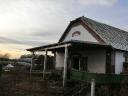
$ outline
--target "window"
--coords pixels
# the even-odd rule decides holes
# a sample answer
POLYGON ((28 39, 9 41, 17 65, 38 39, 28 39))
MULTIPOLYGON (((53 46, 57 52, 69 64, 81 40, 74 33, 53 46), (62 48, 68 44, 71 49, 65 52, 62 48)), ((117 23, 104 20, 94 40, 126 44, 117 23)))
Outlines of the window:
POLYGON ((126 52, 124 53, 125 61, 126 62, 128 62, 128 52, 126 52))
POLYGON ((76 70, 83 71, 87 71, 87 69, 88 57, 82 57, 79 55, 73 55, 72 58, 72 68, 76 70))
POLYGON ((72 33, 72 37, 76 37, 80 35, 81 33, 78 31, 76 31, 72 33))

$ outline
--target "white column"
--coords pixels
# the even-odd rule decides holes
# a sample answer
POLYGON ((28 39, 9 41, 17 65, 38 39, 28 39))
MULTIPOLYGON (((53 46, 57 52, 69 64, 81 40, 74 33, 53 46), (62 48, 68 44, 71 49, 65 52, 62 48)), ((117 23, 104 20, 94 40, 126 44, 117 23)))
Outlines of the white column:
POLYGON ((34 57, 35 55, 33 51, 32 53, 31 62, 30 73, 31 75, 34 63, 34 57))
POLYGON ((67 76, 67 65, 68 53, 68 48, 69 47, 65 46, 65 50, 64 61, 64 65, 63 78, 63 87, 65 87, 67 76))
POLYGON ((43 75, 43 80, 45 78, 45 74, 47 61, 47 49, 45 49, 45 51, 44 62, 43 75))
POLYGON ((91 96, 95 96, 95 80, 93 78, 91 81, 91 96))
POLYGON ((55 70, 56 64, 56 51, 54 51, 54 65, 53 66, 55 70))

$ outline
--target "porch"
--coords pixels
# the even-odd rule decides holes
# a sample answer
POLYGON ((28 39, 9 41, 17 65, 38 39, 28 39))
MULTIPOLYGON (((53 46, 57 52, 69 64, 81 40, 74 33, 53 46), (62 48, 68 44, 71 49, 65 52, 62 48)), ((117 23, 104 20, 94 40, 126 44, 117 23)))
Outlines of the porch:
POLYGON ((70 75, 70 72, 72 68, 76 69, 80 71, 90 71, 95 73, 99 71, 99 73, 106 73, 110 72, 111 62, 111 50, 112 50, 111 46, 103 44, 88 42, 79 41, 73 40, 74 41, 70 41, 59 43, 57 43, 49 45, 39 47, 28 49, 26 50, 32 52, 33 55, 31 63, 30 75, 33 71, 33 69, 34 61, 33 61, 35 54, 35 52, 40 52, 45 53, 45 55, 43 63, 43 69, 42 73, 44 78, 46 71, 47 73, 47 56, 48 52, 52 52, 54 54, 55 62, 54 64, 55 68, 54 70, 58 68, 58 65, 61 66, 63 73, 62 71, 63 82, 63 86, 64 86, 68 75, 70 75), (57 57, 57 53, 61 53, 62 54, 61 63, 60 60, 58 64, 58 61, 56 61, 61 59, 57 57), (99 56, 100 53, 102 53, 103 54, 99 56), (102 56, 104 58, 101 60, 102 56), (103 52, 100 50, 104 50, 103 52), (102 66, 101 68, 99 67, 102 66), (89 56, 89 60, 88 58, 89 56), (101 69, 98 69, 99 68, 101 69))

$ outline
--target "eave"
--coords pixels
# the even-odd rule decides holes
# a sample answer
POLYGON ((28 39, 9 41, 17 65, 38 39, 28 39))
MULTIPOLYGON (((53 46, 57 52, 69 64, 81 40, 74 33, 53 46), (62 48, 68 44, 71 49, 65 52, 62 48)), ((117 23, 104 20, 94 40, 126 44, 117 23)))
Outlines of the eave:
POLYGON ((50 50, 56 49, 63 48, 66 46, 70 46, 73 47, 73 46, 77 47, 77 46, 81 47, 85 46, 88 47, 92 47, 97 48, 95 47, 102 48, 111 48, 112 50, 112 46, 104 44, 101 44, 93 42, 83 41, 73 40, 71 41, 70 41, 58 43, 51 44, 38 47, 37 47, 26 49, 28 51, 33 51, 31 52, 35 51, 39 51, 50 50))

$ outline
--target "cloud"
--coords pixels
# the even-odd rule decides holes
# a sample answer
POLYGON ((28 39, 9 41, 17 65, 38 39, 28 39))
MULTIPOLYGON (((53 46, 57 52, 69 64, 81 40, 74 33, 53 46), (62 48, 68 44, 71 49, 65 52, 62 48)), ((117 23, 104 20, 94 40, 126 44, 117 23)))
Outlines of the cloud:
MULTIPOLYGON (((67 15, 68 14, 66 10, 65 12, 65 5, 64 0, 28 0, 3 0, 5 1, 0 1, 0 21, 0 29, 1 35, 7 36, 9 33, 11 37, 17 36, 20 34, 21 37, 24 37, 24 35, 29 34, 33 34, 44 33, 44 37, 47 31, 49 33, 51 32, 57 34, 55 33, 63 32, 64 29, 66 25, 65 18, 67 15), (11 32, 13 34, 10 34, 11 32)), ((34 34, 33 37, 34 39, 34 34)), ((35 36, 37 36, 36 34, 35 36)), ((42 35, 43 37, 43 34, 42 35)))
MULTIPOLYGON (((16 50, 21 48, 21 51, 27 48, 28 47, 41 46, 41 45, 50 43, 57 42, 60 37, 68 25, 70 21, 80 16, 87 14, 86 16, 96 18, 97 20, 96 16, 99 16, 99 21, 106 20, 111 21, 107 19, 107 17, 111 17, 113 19, 112 16, 109 16, 111 13, 115 13, 114 9, 110 14, 110 8, 107 13, 106 10, 108 7, 104 9, 104 6, 110 6, 115 4, 118 0, 0 0, 0 44, 1 44, 0 48, 3 47, 8 46, 13 49, 16 50), (95 6, 99 8, 96 8, 92 5, 97 5, 95 6), (105 13, 101 15, 100 13, 105 13), (103 9, 103 11, 100 10, 103 9), (103 6, 98 6, 101 5, 103 6)), ((118 14, 120 14, 118 9, 116 8, 118 14)), ((121 11, 122 13, 122 9, 120 9, 121 11)), ((112 21, 113 24, 113 20, 112 21)))
POLYGON ((81 4, 90 5, 103 5, 110 6, 116 3, 118 1, 116 0, 79 0, 77 1, 81 4))
POLYGON ((26 40, 28 41, 22 40, 17 40, 6 37, 1 37, 0 35, 0 44, 8 44, 21 45, 33 46, 37 45, 36 46, 48 44, 48 42, 45 42, 33 40, 26 40))

